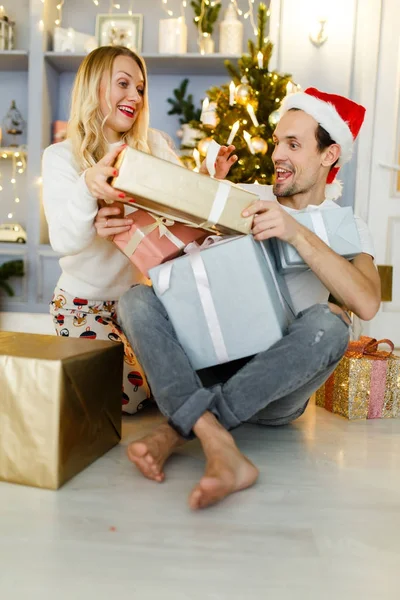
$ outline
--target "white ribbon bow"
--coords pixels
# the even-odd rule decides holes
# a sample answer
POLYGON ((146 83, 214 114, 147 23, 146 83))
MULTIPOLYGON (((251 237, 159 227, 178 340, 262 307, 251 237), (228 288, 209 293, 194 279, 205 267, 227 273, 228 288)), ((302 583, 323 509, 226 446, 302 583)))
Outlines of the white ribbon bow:
POLYGON ((179 249, 183 249, 185 247, 185 243, 172 233, 168 228, 174 225, 176 222, 165 217, 160 217, 150 213, 148 213, 155 221, 151 224, 137 229, 132 237, 129 241, 124 250, 124 252, 128 257, 132 256, 140 244, 145 238, 147 236, 157 229, 159 230, 159 236, 160 238, 164 236, 179 249))

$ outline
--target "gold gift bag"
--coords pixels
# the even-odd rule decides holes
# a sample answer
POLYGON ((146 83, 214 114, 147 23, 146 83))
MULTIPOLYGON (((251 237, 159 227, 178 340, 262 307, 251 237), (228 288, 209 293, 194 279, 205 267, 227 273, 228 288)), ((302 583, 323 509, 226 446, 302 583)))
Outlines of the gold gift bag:
POLYGON ((106 341, 70 339, 55 336, 0 332, 0 480, 52 489, 56 489, 118 443, 121 437, 121 400, 123 357, 123 345, 106 341))
POLYGON ((178 165, 128 147, 118 155, 115 167, 119 172, 118 176, 111 179, 111 185, 133 197, 135 201, 131 206, 148 210, 162 216, 167 217, 209 230, 227 234, 239 233, 250 234, 254 216, 244 218, 241 212, 254 201, 258 200, 258 196, 226 180, 221 181, 195 172, 178 165))

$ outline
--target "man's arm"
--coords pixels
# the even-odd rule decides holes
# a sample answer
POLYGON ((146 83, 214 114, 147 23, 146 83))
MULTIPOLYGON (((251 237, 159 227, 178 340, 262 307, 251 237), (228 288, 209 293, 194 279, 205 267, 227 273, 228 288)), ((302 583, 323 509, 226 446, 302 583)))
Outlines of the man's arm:
POLYGON ((351 262, 337 254, 312 232, 300 224, 276 202, 264 201, 258 201, 251 205, 243 214, 244 216, 255 215, 252 232, 256 240, 264 240, 276 237, 293 245, 306 263, 341 305, 345 306, 363 320, 369 320, 373 318, 379 309, 381 296, 379 275, 373 261, 372 257, 364 253, 359 255, 351 262))
POLYGON ((362 253, 350 262, 333 251, 319 238, 312 232, 302 226, 292 243, 302 258, 339 303, 353 312, 363 320, 369 320, 373 318, 379 309, 381 296, 380 281, 379 274, 370 255, 362 253))

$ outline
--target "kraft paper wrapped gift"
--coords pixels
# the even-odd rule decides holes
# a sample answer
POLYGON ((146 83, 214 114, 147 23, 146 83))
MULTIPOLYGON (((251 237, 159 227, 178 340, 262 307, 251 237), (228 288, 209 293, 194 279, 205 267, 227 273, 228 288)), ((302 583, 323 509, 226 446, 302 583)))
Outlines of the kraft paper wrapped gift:
POLYGON ((139 269, 144 275, 148 276, 148 270, 173 258, 182 253, 184 247, 192 241, 203 241, 208 234, 200 228, 195 228, 150 213, 140 209, 136 209, 127 216, 135 220, 130 230, 114 236, 113 241, 139 269))
POLYGON ((0 480, 55 490, 114 446, 119 443, 121 435, 121 401, 123 354, 123 345, 111 342, 64 338, 55 336, 0 332, 0 480))
POLYGON ((400 358, 393 355, 393 343, 389 340, 379 340, 363 336, 359 340, 350 342, 347 351, 334 372, 316 394, 316 404, 332 412, 343 416, 349 419, 400 418, 400 358), (378 345, 386 342, 391 348, 391 352, 379 350, 378 345))
POLYGON ((155 292, 165 307, 179 340, 195 370, 201 369, 252 355, 268 349, 284 335, 292 316, 288 291, 281 277, 275 273, 271 249, 266 249, 250 235, 214 244, 203 250, 187 248, 190 253, 151 270, 150 274, 155 292))
POLYGON ((257 199, 256 195, 244 190, 228 181, 223 181, 191 171, 178 165, 128 147, 119 154, 115 166, 119 171, 119 175, 111 180, 111 186, 133 197, 135 201, 132 205, 166 217, 210 230, 226 234, 237 233, 249 234, 251 230, 253 217, 243 218, 241 212, 257 199))
MULTIPOLYGON (((310 206, 305 210, 294 214, 290 213, 297 221, 315 233, 321 239, 333 250, 345 258, 350 260, 362 252, 361 244, 357 227, 351 207, 323 209, 322 210, 315 206, 310 206)), ((309 269, 301 257, 293 246, 278 239, 273 239, 273 246, 275 251, 278 270, 282 273, 286 273, 303 271, 309 269)))

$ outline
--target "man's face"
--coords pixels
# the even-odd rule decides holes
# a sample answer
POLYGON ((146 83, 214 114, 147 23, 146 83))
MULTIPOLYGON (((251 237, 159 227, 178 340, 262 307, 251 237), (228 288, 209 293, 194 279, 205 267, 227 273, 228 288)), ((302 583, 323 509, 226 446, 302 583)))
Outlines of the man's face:
POLYGON ((272 155, 275 171, 275 180, 273 188, 275 197, 287 197, 309 192, 321 179, 326 180, 327 172, 327 167, 322 165, 324 153, 319 152, 315 135, 317 126, 315 119, 301 110, 286 112, 279 122, 274 132, 273 137, 275 148, 272 155))

